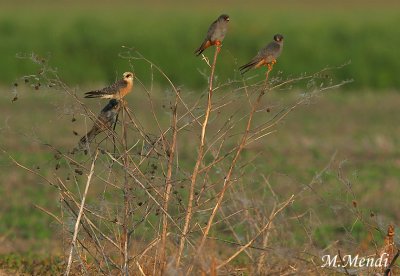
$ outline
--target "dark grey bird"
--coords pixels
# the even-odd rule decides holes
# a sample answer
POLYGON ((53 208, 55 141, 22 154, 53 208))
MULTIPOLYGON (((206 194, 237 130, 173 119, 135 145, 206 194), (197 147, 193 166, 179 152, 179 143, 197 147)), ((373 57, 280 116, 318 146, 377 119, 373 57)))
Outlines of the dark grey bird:
POLYGON ((273 41, 260 50, 257 54, 251 61, 244 65, 239 68, 242 75, 248 71, 253 68, 258 68, 264 65, 268 66, 268 74, 272 69, 273 65, 276 63, 276 59, 280 56, 283 48, 283 42, 284 38, 281 34, 277 34, 273 36, 273 41))
POLYGON ((89 132, 81 138, 79 142, 77 147, 72 151, 72 154, 80 150, 83 150, 88 148, 91 142, 96 136, 102 132, 107 130, 111 130, 112 127, 115 123, 122 104, 121 102, 115 99, 111 99, 107 105, 102 109, 99 115, 93 125, 93 126, 89 132))
POLYGON ((218 47, 221 45, 224 38, 226 34, 228 27, 228 23, 230 20, 229 16, 225 14, 223 14, 218 17, 218 19, 213 22, 210 26, 208 30, 207 34, 203 42, 200 46, 194 53, 198 56, 203 53, 204 50, 209 47, 213 45, 217 45, 218 47))

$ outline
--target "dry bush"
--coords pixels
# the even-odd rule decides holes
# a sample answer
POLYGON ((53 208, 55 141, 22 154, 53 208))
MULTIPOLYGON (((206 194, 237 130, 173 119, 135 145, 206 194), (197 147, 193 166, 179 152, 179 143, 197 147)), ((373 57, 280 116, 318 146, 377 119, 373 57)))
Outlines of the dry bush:
MULTIPOLYGON (((167 94, 169 106, 163 108, 153 83, 147 86, 136 79, 136 89, 142 89, 145 93, 142 105, 148 114, 141 121, 129 107, 129 102, 122 102, 117 125, 100 134, 86 151, 60 151, 56 145, 47 145, 64 167, 56 171, 53 178, 43 176, 12 159, 17 165, 36 175, 58 190, 61 206, 58 215, 42 209, 59 223, 66 255, 66 273, 87 274, 177 275, 184 274, 225 275, 246 274, 265 275, 350 273, 340 269, 321 268, 321 255, 341 246, 333 246, 323 252, 316 247, 310 233, 315 225, 314 219, 298 213, 292 204, 305 200, 321 179, 321 175, 332 167, 333 160, 307 184, 293 191, 277 192, 270 183, 270 179, 259 171, 260 164, 253 164, 254 156, 245 155, 247 146, 257 145, 276 132, 278 124, 298 107, 309 102, 329 90, 342 86, 350 81, 334 81, 334 72, 340 68, 327 68, 315 73, 285 78, 281 72, 260 82, 238 77, 227 83, 218 83, 215 76, 218 51, 209 65, 208 89, 203 94, 190 94, 175 86, 168 76, 156 65, 128 47, 120 56, 128 61, 133 71, 135 62, 147 62, 153 80, 160 77, 169 83, 167 94), (283 106, 270 106, 269 97, 274 93, 282 93, 289 90, 300 91, 299 96, 294 102, 283 106), (306 240, 299 245, 294 236, 299 227, 306 240)), ((28 57, 42 67, 38 74, 26 76, 73 100, 71 110, 96 122, 97 112, 89 109, 82 100, 76 89, 69 87, 47 63, 33 55, 28 57)), ((347 209, 369 229, 377 228, 365 220, 364 215, 357 207, 347 209)), ((346 193, 356 198, 344 176, 339 173, 338 177, 346 188, 346 193)))

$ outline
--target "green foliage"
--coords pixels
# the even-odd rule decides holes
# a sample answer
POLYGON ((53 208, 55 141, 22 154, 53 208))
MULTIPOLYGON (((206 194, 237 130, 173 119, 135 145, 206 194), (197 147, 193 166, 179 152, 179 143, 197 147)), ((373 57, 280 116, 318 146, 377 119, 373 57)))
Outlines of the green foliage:
MULTIPOLYGON (((61 15, 52 12, 37 10, 33 13, 22 10, 13 14, 0 11, 0 36, 2 40, 0 47, 1 68, 0 83, 9 84, 22 75, 30 73, 33 68, 31 62, 15 59, 16 54, 35 52, 50 60, 58 69, 67 82, 74 83, 112 82, 124 72, 131 69, 127 61, 117 56, 125 50, 120 46, 133 47, 162 68, 171 78, 175 84, 195 88, 204 87, 204 77, 197 71, 204 72, 208 66, 193 54, 203 38, 210 23, 217 15, 202 11, 192 14, 181 11, 168 12, 160 10, 132 9, 120 10, 119 7, 110 5, 108 10, 94 13, 79 10, 61 15)), ((282 33, 285 37, 284 52, 277 65, 274 73, 281 70, 287 75, 296 75, 317 70, 326 66, 335 66, 351 61, 351 65, 340 71, 338 77, 343 79, 354 78, 355 82, 347 88, 374 88, 383 89, 400 88, 400 80, 397 69, 400 65, 400 53, 395 47, 400 44, 399 18, 396 13, 384 10, 373 13, 365 12, 354 14, 354 10, 341 10, 313 12, 305 10, 295 11, 287 10, 266 15, 265 10, 244 12, 238 8, 230 7, 229 12, 231 19, 231 26, 223 46, 217 70, 218 79, 222 81, 238 77, 237 68, 255 55, 260 48, 270 41, 275 33, 282 33)), ((143 62, 137 61, 132 65, 139 78, 148 83, 151 78, 150 67, 143 62)), ((264 71, 260 69, 248 74, 258 74, 261 79, 264 71)), ((205 53, 211 59, 214 50, 209 48, 205 53)), ((155 76, 155 80, 162 86, 164 80, 155 76)))

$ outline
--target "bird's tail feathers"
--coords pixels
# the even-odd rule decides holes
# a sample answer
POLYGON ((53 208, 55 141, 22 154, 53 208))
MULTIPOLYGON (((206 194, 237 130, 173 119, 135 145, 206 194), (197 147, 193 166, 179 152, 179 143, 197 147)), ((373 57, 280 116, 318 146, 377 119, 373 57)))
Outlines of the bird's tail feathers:
POLYGON ((93 129, 81 138, 78 144, 71 152, 71 154, 74 154, 79 151, 88 151, 90 143, 94 139, 96 135, 96 131, 93 129))
POLYGON ((203 49, 203 45, 201 46, 195 51, 195 55, 198 56, 202 54, 205 49, 204 47, 203 49))
POLYGON ((240 71, 242 75, 249 71, 257 62, 256 61, 252 61, 240 67, 239 68, 240 71))
POLYGON ((195 51, 196 56, 198 56, 202 54, 204 50, 210 46, 211 45, 210 41, 206 39, 207 40, 204 40, 200 47, 195 51))
POLYGON ((101 91, 95 90, 97 91, 93 91, 87 92, 85 94, 85 98, 97 98, 102 96, 102 95, 101 91))

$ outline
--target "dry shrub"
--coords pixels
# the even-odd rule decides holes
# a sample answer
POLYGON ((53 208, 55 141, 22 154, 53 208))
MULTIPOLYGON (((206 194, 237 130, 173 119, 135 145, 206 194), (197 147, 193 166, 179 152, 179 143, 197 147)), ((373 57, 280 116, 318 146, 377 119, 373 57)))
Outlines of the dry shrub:
MULTIPOLYGON (((326 68, 316 73, 284 78, 280 71, 261 81, 237 77, 227 83, 219 83, 215 76, 218 52, 216 51, 212 62, 207 61, 211 70, 206 93, 192 94, 175 86, 169 77, 156 65, 130 48, 119 55, 128 61, 133 71, 135 62, 147 63, 153 79, 160 78, 170 84, 163 103, 153 82, 148 86, 136 78, 135 91, 144 91, 141 116, 126 101, 122 102, 117 125, 102 132, 85 151, 62 151, 55 145, 46 145, 63 166, 57 169, 52 178, 41 175, 13 159, 15 164, 36 175, 58 190, 61 203, 60 212, 56 214, 42 209, 59 223, 66 255, 66 273, 90 274, 175 275, 183 274, 210 275, 241 275, 245 274, 266 275, 351 273, 344 268, 321 268, 321 256, 326 253, 336 254, 342 244, 333 244, 323 250, 315 245, 315 237, 311 234, 322 223, 309 212, 300 213, 296 204, 306 200, 310 194, 317 197, 321 176, 332 168, 335 158, 308 183, 292 191, 279 189, 280 182, 271 183, 270 176, 265 176, 259 168, 265 165, 252 163, 256 157, 246 153, 246 149, 252 145, 262 146, 269 135, 275 135, 279 123, 300 106, 308 103, 327 91, 341 86, 350 81, 336 81, 333 76, 337 68, 326 68), (288 104, 270 104, 274 94, 290 90, 301 91, 300 96, 288 104)), ((39 73, 23 77, 71 98, 74 117, 83 115, 96 123, 97 112, 90 110, 75 89, 68 86, 55 70, 35 56, 26 56, 40 66, 39 73)), ((370 231, 376 226, 366 220, 346 179, 339 171, 338 178, 353 199, 348 211, 370 231)), ((388 234, 384 249, 393 260, 395 254, 393 236, 388 234)), ((370 245, 374 239, 371 233, 370 245)))

